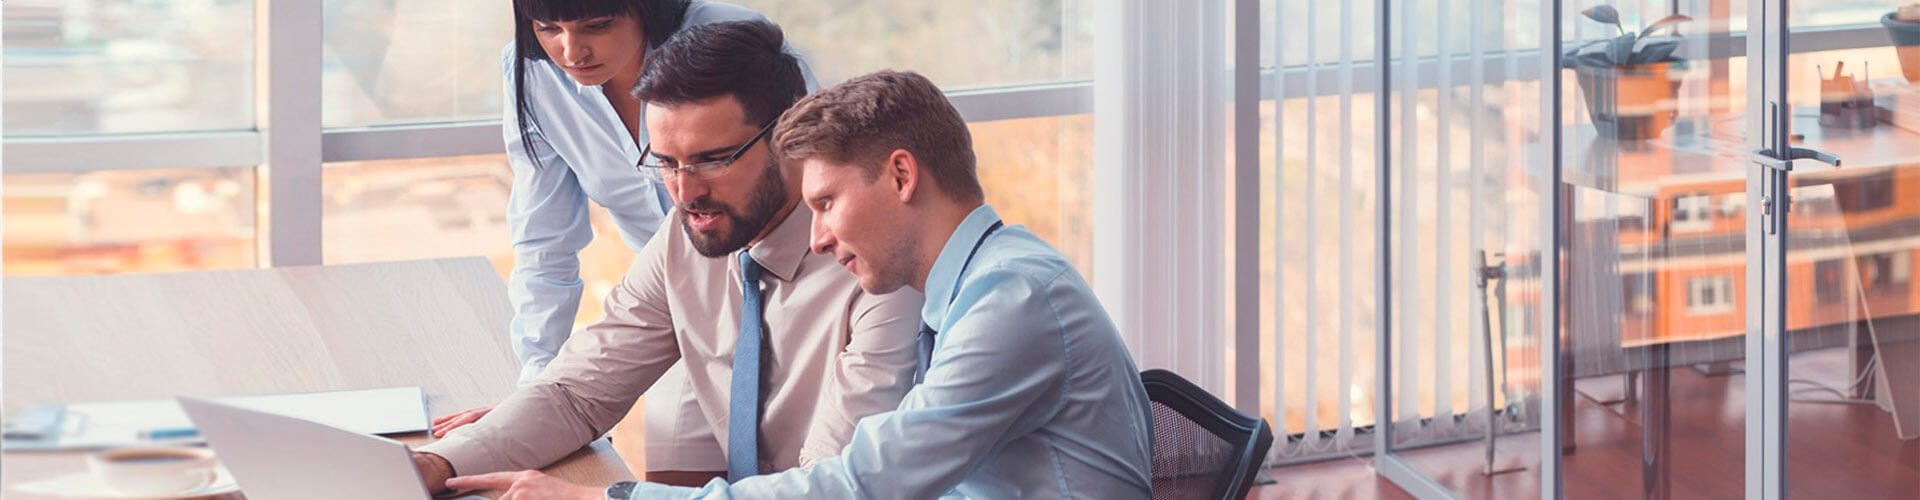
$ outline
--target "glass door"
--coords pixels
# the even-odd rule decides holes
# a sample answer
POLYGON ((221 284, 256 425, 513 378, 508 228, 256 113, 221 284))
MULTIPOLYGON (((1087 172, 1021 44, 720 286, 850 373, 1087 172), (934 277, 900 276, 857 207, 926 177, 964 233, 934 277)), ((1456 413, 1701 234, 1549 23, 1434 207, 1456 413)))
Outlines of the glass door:
POLYGON ((1749 229, 1748 240, 1759 242, 1749 259, 1758 266, 1759 286, 1749 288, 1758 324, 1749 341, 1758 396, 1748 402, 1749 419, 1761 422, 1747 476, 1762 498, 1841 496, 1850 499, 1920 499, 1920 295, 1912 276, 1913 259, 1920 244, 1920 5, 1894 0, 1753 0, 1748 6, 1761 51, 1758 77, 1766 81, 1753 101, 1766 110, 1748 183, 1765 195, 1754 201, 1764 218, 1749 229))
POLYGON ((1740 297, 1752 271, 1744 255, 1749 199, 1749 79, 1734 0, 1609 1, 1573 0, 1559 5, 1559 120, 1548 129, 1558 134, 1559 288, 1558 420, 1561 497, 1573 499, 1732 497, 1747 491, 1741 457, 1748 442, 1749 417, 1743 411, 1742 366, 1750 362, 1744 345, 1750 319, 1740 297))

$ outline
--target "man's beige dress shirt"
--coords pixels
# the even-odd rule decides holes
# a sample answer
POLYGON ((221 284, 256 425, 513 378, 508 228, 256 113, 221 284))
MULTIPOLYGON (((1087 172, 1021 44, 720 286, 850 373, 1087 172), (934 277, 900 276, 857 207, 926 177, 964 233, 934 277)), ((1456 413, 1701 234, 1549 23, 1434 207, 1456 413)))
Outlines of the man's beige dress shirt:
MULTIPOLYGON (((741 317, 742 276, 737 255, 711 259, 695 252, 676 213, 671 214, 605 301, 605 318, 572 337, 538 379, 509 396, 482 419, 419 449, 445 457, 460 475, 543 468, 608 431, 672 363, 685 358, 690 388, 713 435, 726 444, 732 359, 741 317)), ((765 269, 761 280, 764 314, 760 456, 761 472, 785 470, 840 453, 861 417, 895 409, 908 389, 915 364, 922 295, 908 288, 888 295, 870 295, 859 289, 857 279, 830 256, 809 252, 811 211, 801 204, 761 241, 745 250, 765 269)))

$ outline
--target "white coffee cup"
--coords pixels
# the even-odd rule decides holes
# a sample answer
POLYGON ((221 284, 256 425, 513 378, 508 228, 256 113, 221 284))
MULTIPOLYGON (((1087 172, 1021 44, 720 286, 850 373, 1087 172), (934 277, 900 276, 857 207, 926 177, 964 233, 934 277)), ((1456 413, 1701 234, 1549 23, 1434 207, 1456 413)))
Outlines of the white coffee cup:
POLYGON ((118 449, 92 454, 87 459, 93 473, 115 492, 128 495, 173 495, 187 492, 210 485, 216 480, 217 462, 212 451, 204 448, 164 447, 118 449))

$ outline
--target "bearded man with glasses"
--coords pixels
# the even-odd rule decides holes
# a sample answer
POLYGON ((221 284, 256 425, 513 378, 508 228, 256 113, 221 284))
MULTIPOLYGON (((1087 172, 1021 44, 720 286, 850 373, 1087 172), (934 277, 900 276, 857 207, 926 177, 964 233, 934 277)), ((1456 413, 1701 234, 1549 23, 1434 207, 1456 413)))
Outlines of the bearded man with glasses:
MULTIPOLYGON (((746 207, 736 207, 714 200, 709 192, 693 192, 690 184, 703 188, 711 188, 717 180, 727 177, 733 165, 749 152, 769 134, 774 122, 770 121, 743 144, 690 153, 680 158, 655 152, 651 143, 643 149, 639 170, 648 175, 657 176, 670 192, 688 193, 697 197, 690 199, 675 194, 674 199, 687 199, 681 205, 679 219, 698 253, 710 257, 718 257, 741 247, 766 230, 769 222, 777 215, 783 215, 794 208, 786 180, 777 164, 770 164, 763 167, 757 181, 752 183, 746 207), (715 160, 714 155, 726 155, 715 160), (744 214, 735 208, 745 208, 744 214)), ((772 156, 767 156, 765 162, 773 162, 772 156)))

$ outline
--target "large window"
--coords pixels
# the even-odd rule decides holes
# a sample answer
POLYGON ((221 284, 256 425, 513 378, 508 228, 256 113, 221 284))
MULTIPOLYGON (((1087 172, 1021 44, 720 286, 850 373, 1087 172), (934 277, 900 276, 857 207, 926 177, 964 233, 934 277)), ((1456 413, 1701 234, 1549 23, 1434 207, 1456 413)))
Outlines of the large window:
POLYGON ((328 164, 323 175, 325 258, 328 263, 342 263, 484 255, 498 262, 511 260, 506 223, 507 195, 512 176, 503 154, 456 157, 356 162, 328 164))
POLYGON ((1091 78, 1092 72, 1092 25, 1095 0, 988 0, 956 2, 909 0, 743 0, 736 2, 759 11, 782 26, 791 43, 809 58, 823 85, 868 72, 887 68, 919 71, 948 90, 1091 78))
POLYGON ((10 0, 0 7, 0 29, 4 29, 4 133, 9 136, 192 131, 252 128, 253 118, 254 3, 247 0, 213 0, 189 2, 138 0, 10 0))
POLYGON ((989 202, 1006 220, 1023 225, 1061 251, 1090 281, 1092 266, 1092 164, 1093 126, 1091 114, 976 123, 971 127, 978 163, 978 172, 989 202))
MULTIPOLYGON (((336 264, 479 255, 487 257, 504 279, 511 271, 514 261, 506 219, 507 199, 512 176, 503 154, 456 157, 350 162, 327 165, 324 178, 324 251, 327 264, 336 264)), ((583 323, 599 319, 602 299, 625 272, 635 253, 623 243, 607 210, 594 205, 590 210, 590 219, 596 238, 580 252, 581 276, 585 289, 575 320, 583 323)))
MULTIPOLYGON (((280 241, 321 247, 320 264, 473 255, 488 256, 503 273, 512 267, 504 215, 510 174, 497 126, 502 106, 501 50, 512 38, 510 3, 449 0, 327 0, 273 5, 295 23, 319 23, 315 31, 265 29, 264 0, 159 1, 155 0, 9 1, 5 3, 6 274, 83 274, 248 267, 269 262, 254 249, 280 241), (318 108, 323 147, 318 157, 268 158, 254 102, 318 108), (319 63, 318 72, 292 64, 256 65, 255 44, 306 47, 319 63), (275 193, 312 187, 271 185, 260 166, 319 179, 319 207, 288 205, 305 197, 275 193), (276 94, 259 83, 290 74, 313 79, 317 94, 276 94), (319 214, 306 222, 255 224, 269 213, 319 214)), ((883 67, 920 71, 948 90, 972 124, 982 176, 993 203, 1013 222, 1027 225, 1090 273, 1092 257, 1091 190, 1091 0, 999 1, 980 3, 812 0, 796 2, 742 1, 780 24, 826 85, 883 67)), ((583 254, 583 276, 590 284, 582 320, 599 312, 596 300, 625 269, 633 254, 614 234, 607 214, 595 207, 596 240, 583 254)))
POLYGON ((322 100, 324 125, 329 128, 404 123, 497 119, 502 108, 502 50, 513 37, 510 2, 474 2, 470 0, 325 0, 322 100))
POLYGON ((5 175, 3 192, 4 230, 4 274, 11 275, 92 274, 119 272, 151 272, 252 266, 255 261, 253 170, 245 168, 177 169, 5 175))

